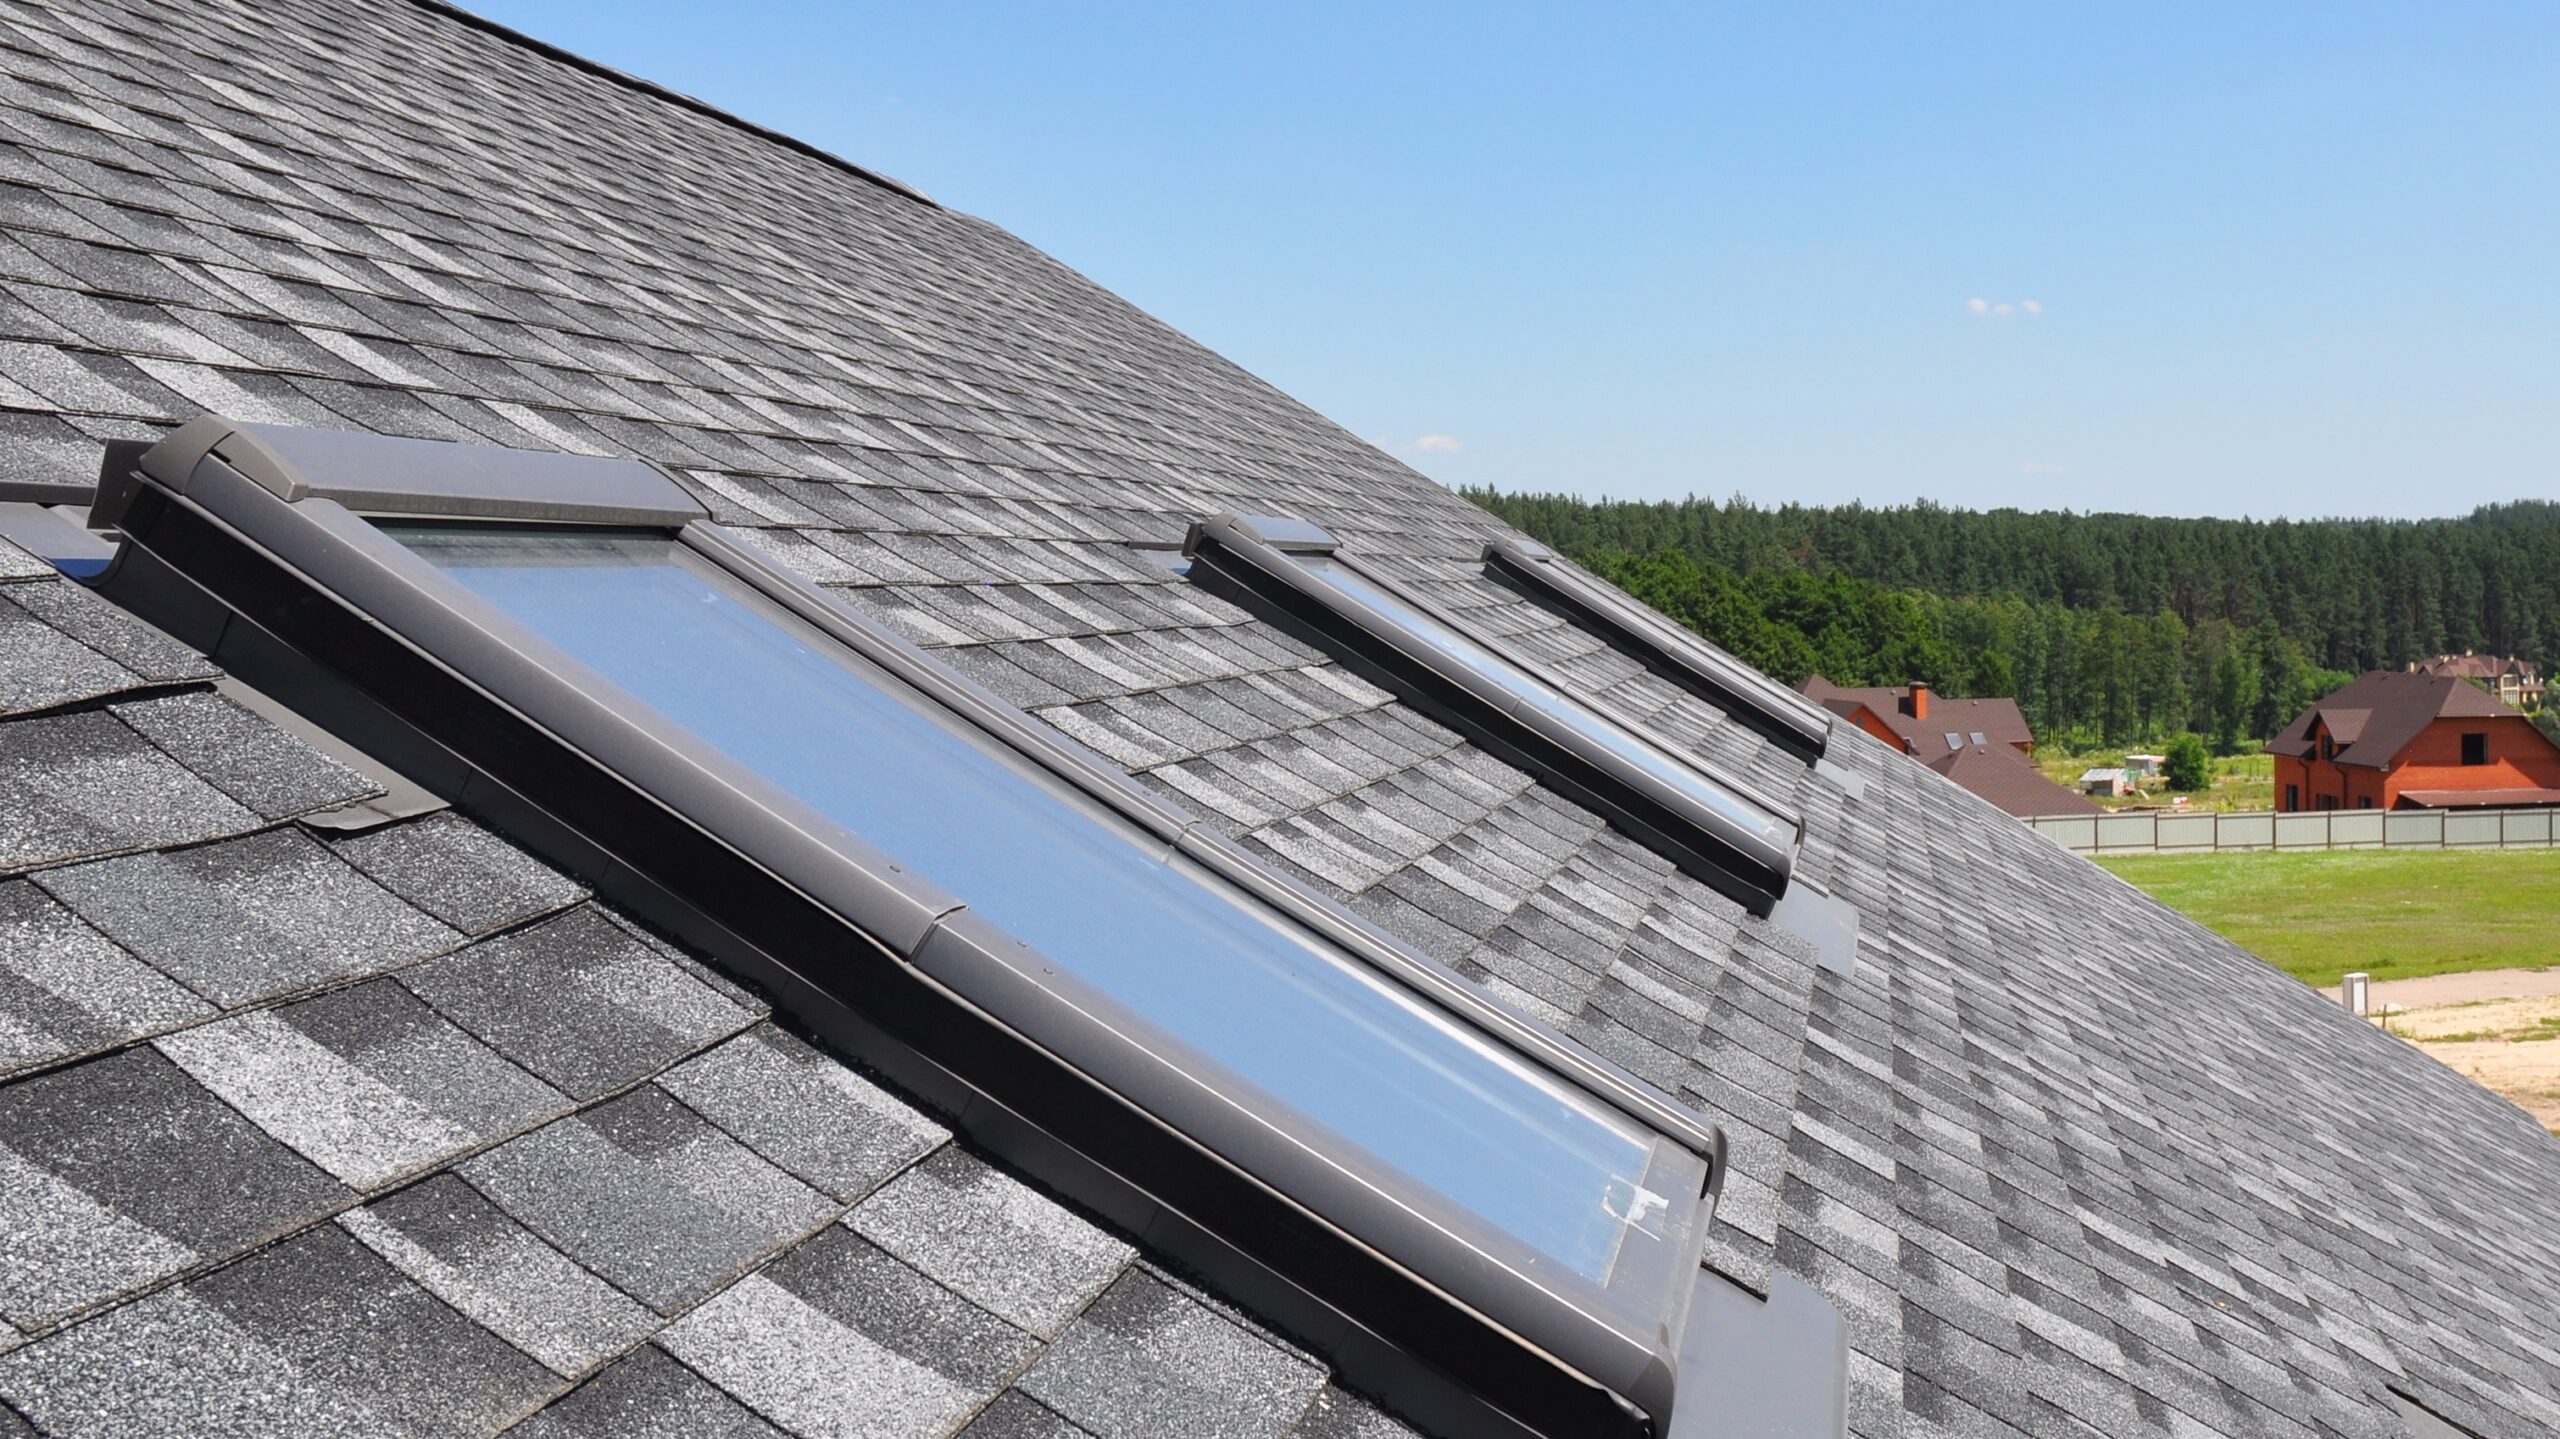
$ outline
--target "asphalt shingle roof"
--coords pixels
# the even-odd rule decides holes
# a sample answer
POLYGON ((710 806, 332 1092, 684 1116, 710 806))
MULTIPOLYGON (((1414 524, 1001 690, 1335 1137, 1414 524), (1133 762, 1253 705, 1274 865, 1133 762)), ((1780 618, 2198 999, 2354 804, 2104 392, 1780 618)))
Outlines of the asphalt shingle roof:
MULTIPOLYGON (((96 1, 73 10, 0 1, 0 482, 86 479, 105 439, 146 437, 193 413, 652 458, 785 560, 1116 761, 1262 855, 1698 1107, 1733 1143, 1709 1262, 1748 1287, 1783 1269, 1828 1294, 1850 1325, 1855 1434, 2399 1436, 2386 1384, 2487 1435, 2560 1428, 2560 1149, 2520 1113, 1879 744, 1839 738, 1854 795, 1472 571, 1493 520, 997 228, 421 5, 96 1), (1858 963, 1849 975, 1316 652, 1173 578, 1143 549, 1226 506, 1296 515, 1807 817, 1800 873, 1860 911, 1858 963)), ((758 1000, 461 817, 435 814, 348 838, 299 823, 369 785, 208 688, 205 667, 2 544, 0 553, 0 1421, 59 1434, 538 1434, 1395 1435, 1401 1428, 1332 1385, 1322 1363, 954 1140, 932 1115, 788 1033, 758 1000)))

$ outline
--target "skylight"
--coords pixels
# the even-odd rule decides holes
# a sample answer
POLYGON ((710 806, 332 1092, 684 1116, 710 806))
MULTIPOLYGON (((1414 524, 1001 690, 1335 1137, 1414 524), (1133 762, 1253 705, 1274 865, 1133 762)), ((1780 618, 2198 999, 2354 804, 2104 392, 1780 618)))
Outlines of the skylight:
MULTIPOLYGON (((100 514, 127 537, 103 584, 110 596, 200 637, 224 664, 767 986, 786 1008, 949 1112, 977 1140, 1228 1284, 1368 1386, 1464 1432, 1667 1433, 1722 1138, 1676 1102, 1272 871, 1091 755, 770 562, 645 465, 203 421, 185 427, 102 491, 100 514)), ((1608 750, 1631 770, 1660 757, 1608 750)))
POLYGON ((1483 554, 1484 572, 1637 660, 1658 676, 1712 704, 1738 723, 1811 762, 1826 753, 1831 721, 1827 711, 1608 585, 1598 582, 1545 547, 1518 537, 1489 543, 1483 554))
POLYGON ((1605 1279, 1650 1155, 1651 1135, 1511 1056, 1220 883, 994 752, 666 533, 404 526, 386 531, 449 577, 667 718, 917 872, 1096 989, 1234 1069, 1300 1111, 1590 1278, 1605 1279))
POLYGON ((1543 678, 1488 637, 1468 633, 1392 583, 1338 551, 1324 532, 1295 522, 1223 516, 1195 525, 1189 545, 1194 580, 1252 603, 1361 665, 1375 679, 1451 723, 1469 738, 1536 775, 1758 913, 1769 914, 1787 889, 1802 822, 1773 802, 1640 736, 1629 723, 1543 678))

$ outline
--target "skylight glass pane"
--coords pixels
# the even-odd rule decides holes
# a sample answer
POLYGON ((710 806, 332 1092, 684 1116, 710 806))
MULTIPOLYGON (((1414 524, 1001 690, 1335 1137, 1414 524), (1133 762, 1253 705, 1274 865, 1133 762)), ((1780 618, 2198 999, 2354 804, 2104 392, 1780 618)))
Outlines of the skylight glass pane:
POLYGON ((1777 848, 1789 847, 1795 838, 1791 825, 1754 803, 1730 791, 1481 644, 1331 558, 1317 557, 1304 560, 1306 567, 1345 594, 1429 640, 1439 650, 1523 700, 1544 715, 1565 724, 1686 797, 1777 848))
POLYGON ((1651 1133, 1546 1075, 1222 884, 1166 862, 1162 845, 1148 845, 882 682, 843 649, 662 535, 386 526, 386 531, 475 593, 730 756, 745 763, 1075 973, 1326 1126, 1555 1259, 1604 1280, 1622 1229, 1608 1198, 1622 1211, 1651 1154, 1651 1133))

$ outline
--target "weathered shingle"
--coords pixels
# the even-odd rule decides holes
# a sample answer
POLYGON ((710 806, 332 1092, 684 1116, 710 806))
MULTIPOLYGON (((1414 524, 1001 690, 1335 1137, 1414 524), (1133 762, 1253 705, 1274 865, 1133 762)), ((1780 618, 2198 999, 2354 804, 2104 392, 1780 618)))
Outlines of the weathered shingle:
POLYGON ((454 1312, 335 1228, 323 1226, 205 1277, 100 1317, 0 1359, 0 1393, 53 1432, 69 1435, 161 1436, 240 1435, 460 1436, 489 1433, 535 1407, 556 1382, 540 1366, 454 1312))
POLYGON ((347 1199, 345 1188, 251 1125, 159 1054, 138 1048, 27 1079, 0 1090, 0 1164, 12 1172, 0 1195, 11 1208, 0 1237, 0 1312, 21 1325, 45 1324, 195 1265, 216 1262, 326 1215, 347 1199))
POLYGON ((391 979, 379 979, 277 1009, 259 1010, 163 1037, 156 1047, 254 1123, 352 1187, 368 1191, 531 1128, 569 1108, 569 1099, 448 1023, 391 979))
POLYGON ((182 851, 144 854, 42 871, 34 881, 84 919, 190 989, 226 1007, 248 1004, 346 977, 372 973, 443 951, 459 940, 453 932, 390 894, 295 830, 278 830, 182 851))
POLYGON ((743 1027, 755 1017, 589 906, 525 929, 485 940, 403 974, 402 981, 441 1013, 508 1058, 579 1099, 590 1099, 654 1072, 684 1054, 743 1027))
POLYGON ((849 1069, 768 1023, 669 1070, 659 1081, 661 1087, 768 1160, 840 1200, 852 1200, 946 1142, 949 1130, 849 1069))
POLYGON ((26 881, 0 881, 0 1072, 19 1070, 213 1015, 212 1007, 120 948, 26 881))
POLYGON ((795 1434, 869 1436, 947 1433, 994 1396, 1036 1347, 1033 1338, 927 1279, 845 1229, 830 1230, 726 1290, 668 1329, 660 1342, 691 1368, 795 1434))
POLYGON ((444 1173, 339 1216, 338 1224, 413 1281, 565 1377, 575 1378, 636 1344, 656 1329, 655 1316, 512 1220, 462 1179, 444 1173))
POLYGON ((766 1256, 817 1229, 837 1213, 838 1206, 753 1154, 654 1087, 646 1087, 513 1141, 466 1163, 461 1172, 509 1215, 580 1263, 661 1312, 672 1313, 701 1300, 766 1256))
POLYGON ((562 908, 585 896, 584 888, 482 829, 446 812, 331 841, 335 852, 396 895, 458 930, 475 937, 562 908))
POLYGON ((1323 1386, 1324 1372, 1300 1355, 1275 1347, 1189 1295, 1146 1272, 1130 1271, 1089 1307, 1023 1379, 1023 1391, 1101 1438, 1175 1432, 1224 1439, 1284 1434, 1304 1414, 1323 1386))
POLYGON ((112 716, 92 710, 0 725, 0 872, 236 834, 257 826, 257 817, 158 750, 112 716))

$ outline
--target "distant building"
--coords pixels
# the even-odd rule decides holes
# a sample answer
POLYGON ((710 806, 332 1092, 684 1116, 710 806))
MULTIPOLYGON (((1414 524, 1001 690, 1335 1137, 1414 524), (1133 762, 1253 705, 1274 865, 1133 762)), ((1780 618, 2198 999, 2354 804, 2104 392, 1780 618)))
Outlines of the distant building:
POLYGON ((2145 778, 2161 774, 2166 762, 2166 756, 2155 754, 2129 754, 2124 757, 2124 766, 2138 777, 2145 778))
POLYGON ((2542 706, 2544 685, 2534 664, 2517 658, 2490 656, 2468 651, 2458 654, 2445 654, 2410 663, 2409 673, 2476 681, 2506 703, 2524 709, 2536 709, 2542 706))
POLYGON ((2027 758, 2034 750, 2034 738, 2013 699, 1951 699, 1937 696, 1925 682, 1899 687, 1841 687, 1816 674, 1800 686, 1804 694, 1890 746, 1900 750, 2015 816, 2097 813, 2099 808, 2084 796, 2045 777, 2027 758))
POLYGON ((2279 811, 2379 808, 2510 807, 2560 805, 2560 749, 2520 713, 2460 678, 2413 672, 2370 671, 2305 710, 2267 748, 2275 757, 2276 800, 2279 811))
POLYGON ((1936 695, 1925 682, 1899 687, 1842 688, 1816 673, 1800 686, 1802 693, 1892 746, 1923 758, 1959 751, 1969 745, 1995 744, 2011 747, 2023 755, 2032 755, 2035 740, 2013 698, 1955 699, 1936 695))
POLYGON ((2082 794, 2100 797, 2124 797, 2134 792, 2137 787, 2135 770, 2121 767, 2090 768, 2081 775, 2079 783, 2082 794))

